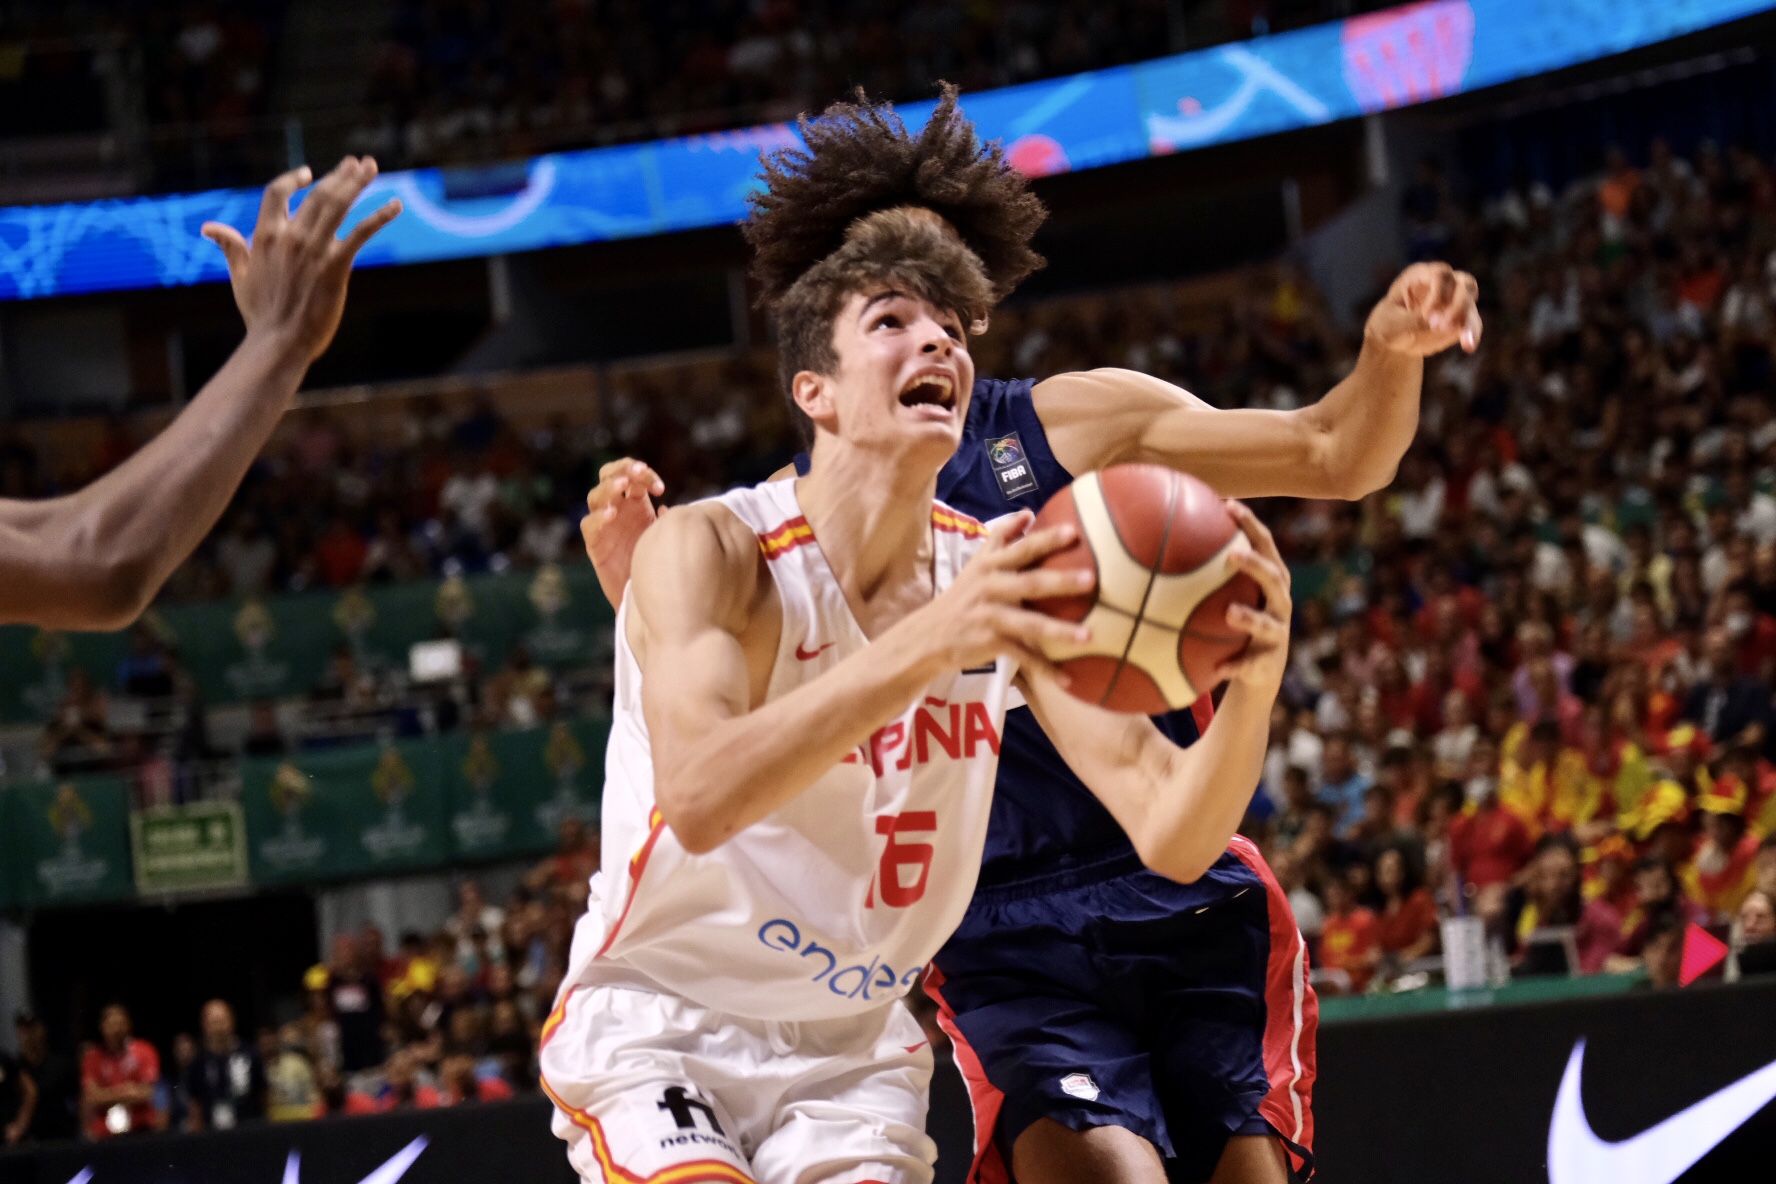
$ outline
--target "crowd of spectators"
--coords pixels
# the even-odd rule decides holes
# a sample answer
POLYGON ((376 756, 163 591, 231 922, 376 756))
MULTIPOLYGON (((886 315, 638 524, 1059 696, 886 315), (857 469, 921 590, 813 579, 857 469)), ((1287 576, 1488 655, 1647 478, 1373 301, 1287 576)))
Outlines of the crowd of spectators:
POLYGON ((147 148, 146 183, 157 190, 255 182, 280 169, 286 147, 282 130, 270 126, 280 35, 288 6, 285 0, 187 0, 178 4, 128 4, 16 0, 0 9, 0 137, 128 131, 147 148))
POLYGON ((587 883, 599 857, 597 834, 575 820, 564 820, 556 853, 521 876, 502 905, 489 902, 474 879, 458 883, 456 907, 434 933, 406 932, 393 947, 374 924, 336 936, 328 956, 292 985, 287 1014, 244 1033, 228 1000, 212 999, 202 1004, 196 1030, 176 1033, 164 1050, 135 1036, 127 1006, 108 1003, 98 1017, 97 1039, 80 1047, 77 1062, 51 1049, 42 1020, 18 1016, 19 1058, 0 1057, 0 1146, 77 1137, 99 1140, 139 1132, 224 1130, 259 1121, 282 1122, 509 1099, 538 1089, 535 1058, 539 1034, 565 969, 573 925, 586 905, 587 883))
POLYGON ((682 0, 668 5, 615 0, 390 0, 387 25, 368 54, 368 77, 361 92, 340 94, 337 107, 293 111, 278 82, 289 11, 287 0, 114 5, 23 0, 0 8, 0 41, 17 59, 18 98, 10 119, 0 111, 0 135, 40 135, 54 130, 145 129, 151 160, 144 177, 152 190, 254 183, 283 166, 288 120, 307 121, 308 140, 376 154, 386 167, 506 159, 559 148, 700 132, 792 117, 862 84, 874 95, 905 101, 927 97, 939 77, 973 90, 1120 64, 1385 6, 1381 0, 1120 0, 1087 8, 1017 0, 834 3, 830 0, 682 0))
POLYGON ((412 164, 522 156, 553 148, 707 131, 795 117, 861 84, 874 96, 905 100, 927 97, 939 77, 971 90, 1126 63, 1234 37, 1333 18, 1381 4, 1253 0, 1119 0, 1086 8, 1023 0, 991 0, 962 6, 937 0, 835 4, 828 0, 683 0, 675 4, 539 0, 494 4, 479 0, 402 0, 377 50, 363 108, 370 114, 352 136, 351 147, 389 162, 412 164))
MULTIPOLYGON (((1559 194, 1533 186, 1464 207, 1428 168, 1408 192, 1403 211, 1415 253, 1451 257, 1475 269, 1488 296, 1488 337, 1479 355, 1444 359, 1428 375, 1421 434, 1389 489, 1357 505, 1315 504, 1273 514, 1290 555, 1300 616, 1256 822, 1334 986, 1355 990, 1412 974, 1415 961, 1438 948, 1438 913, 1480 916, 1499 956, 1521 971, 1644 968, 1656 982, 1674 979, 1684 926, 1700 921, 1764 945, 1776 877, 1776 745, 1772 704, 1776 659, 1776 199, 1770 166, 1748 152, 1703 146, 1692 161, 1655 142, 1638 168, 1613 151, 1602 174, 1559 194)), ((1311 312, 1278 318, 1278 345, 1316 361, 1326 338, 1311 312)), ((1245 402, 1292 404, 1298 382, 1285 369, 1248 387, 1245 402)), ((1770 969, 1768 945, 1741 960, 1745 971, 1770 969)))

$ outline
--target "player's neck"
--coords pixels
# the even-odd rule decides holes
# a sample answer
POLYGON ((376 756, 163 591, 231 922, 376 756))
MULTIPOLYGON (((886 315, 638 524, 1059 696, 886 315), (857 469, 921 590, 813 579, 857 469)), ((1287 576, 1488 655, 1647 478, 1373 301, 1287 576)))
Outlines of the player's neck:
POLYGON ((930 526, 937 474, 909 466, 883 464, 880 458, 840 446, 824 451, 795 489, 798 501, 834 573, 850 593, 866 601, 904 581, 926 579, 930 570, 930 526))

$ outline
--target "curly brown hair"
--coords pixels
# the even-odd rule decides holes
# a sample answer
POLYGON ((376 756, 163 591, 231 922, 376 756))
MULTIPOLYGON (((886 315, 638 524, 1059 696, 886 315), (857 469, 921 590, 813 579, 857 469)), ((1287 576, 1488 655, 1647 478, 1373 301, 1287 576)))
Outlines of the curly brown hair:
POLYGON ((830 376, 840 363, 834 343, 835 320, 854 295, 893 289, 956 313, 964 326, 985 314, 993 299, 993 291, 981 260, 940 224, 901 207, 867 214, 834 252, 805 271, 777 301, 779 378, 804 445, 813 442, 813 425, 793 400, 793 377, 803 370, 830 376))
POLYGON ((860 87, 853 102, 835 102, 816 120, 804 116, 797 122, 806 147, 784 148, 762 158, 764 189, 749 196, 750 215, 741 228, 754 253, 753 275, 762 287, 761 304, 773 304, 808 270, 841 246, 856 219, 876 211, 903 206, 924 207, 943 217, 982 262, 997 302, 1045 262, 1028 244, 1048 212, 1029 189, 1026 178, 1011 167, 999 142, 982 145, 971 122, 958 110, 956 86, 943 83, 935 112, 915 137, 888 103, 872 103, 860 87))

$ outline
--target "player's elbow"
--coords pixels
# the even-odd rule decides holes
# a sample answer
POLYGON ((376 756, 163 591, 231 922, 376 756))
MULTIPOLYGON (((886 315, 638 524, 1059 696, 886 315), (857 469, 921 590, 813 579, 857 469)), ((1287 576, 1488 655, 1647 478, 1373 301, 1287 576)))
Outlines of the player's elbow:
POLYGON ((718 848, 729 837, 727 829, 714 813, 685 794, 676 791, 670 782, 656 781, 656 801, 662 821, 685 851, 691 854, 706 854, 718 848))
POLYGON ((1181 884, 1193 883, 1206 875, 1219 855, 1218 851, 1199 850, 1201 845, 1179 835, 1152 835, 1136 843, 1137 853, 1144 866, 1154 873, 1181 884))
POLYGON ((1333 468, 1325 474, 1326 498, 1335 500, 1356 501, 1387 487, 1393 480, 1396 466, 1391 464, 1384 466, 1371 466, 1366 469, 1353 464, 1345 464, 1333 468))
POLYGON ((121 630, 133 625, 147 609, 158 589, 152 567, 147 561, 123 558, 103 564, 88 595, 93 621, 89 628, 107 631, 121 630))
POLYGON ((1313 475, 1313 494, 1321 499, 1355 501, 1387 487, 1394 478, 1400 458, 1376 453, 1371 440, 1355 441, 1340 436, 1339 431, 1332 426, 1305 417, 1300 421, 1301 429, 1307 433, 1305 471, 1313 475))
POLYGON ((54 627, 90 631, 116 631, 132 625, 151 603, 162 577, 154 557, 146 546, 132 546, 130 540, 109 527, 102 509, 75 504, 51 521, 44 544, 53 557, 50 564, 57 593, 52 612, 58 619, 54 627))

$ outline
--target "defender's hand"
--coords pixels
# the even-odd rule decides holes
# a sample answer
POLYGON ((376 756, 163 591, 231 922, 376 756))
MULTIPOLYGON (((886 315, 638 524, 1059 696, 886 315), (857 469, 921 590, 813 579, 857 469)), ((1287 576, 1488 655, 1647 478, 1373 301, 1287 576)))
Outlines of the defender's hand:
POLYGON ((1458 343, 1469 354, 1477 350, 1483 331, 1483 323, 1477 306, 1478 284, 1471 274, 1453 269, 1448 264, 1438 262, 1412 264, 1399 275, 1369 317, 1365 327, 1365 337, 1393 351, 1426 358, 1458 343))
POLYGON ((1081 594, 1096 584, 1092 571, 1033 569, 1032 565, 1077 541, 1077 527, 1066 525, 1029 532, 1033 516, 1025 511, 992 527, 987 542, 948 588, 923 609, 907 618, 939 669, 959 670, 992 663, 1002 654, 1014 658, 1026 672, 1043 674, 1065 684, 1068 680, 1042 652, 1043 641, 1059 644, 1089 640, 1089 629, 1024 607, 1026 601, 1081 594))
POLYGON ((587 556, 591 560, 608 601, 616 608, 628 583, 632 555, 643 533, 667 510, 663 505, 656 509, 651 498, 664 495, 664 481, 646 463, 631 458, 624 458, 603 464, 599 472, 599 483, 587 494, 587 513, 579 523, 587 556))
POLYGON ((378 174, 374 159, 347 157, 314 187, 293 217, 289 212, 290 197, 313 178, 307 166, 282 174, 265 189, 251 244, 232 226, 207 221, 200 231, 224 252, 235 298, 250 335, 268 335, 288 345, 306 363, 319 356, 332 341, 341 319, 350 271, 358 250, 402 211, 399 200, 391 200, 359 222, 343 240, 335 237, 353 203, 378 174))

